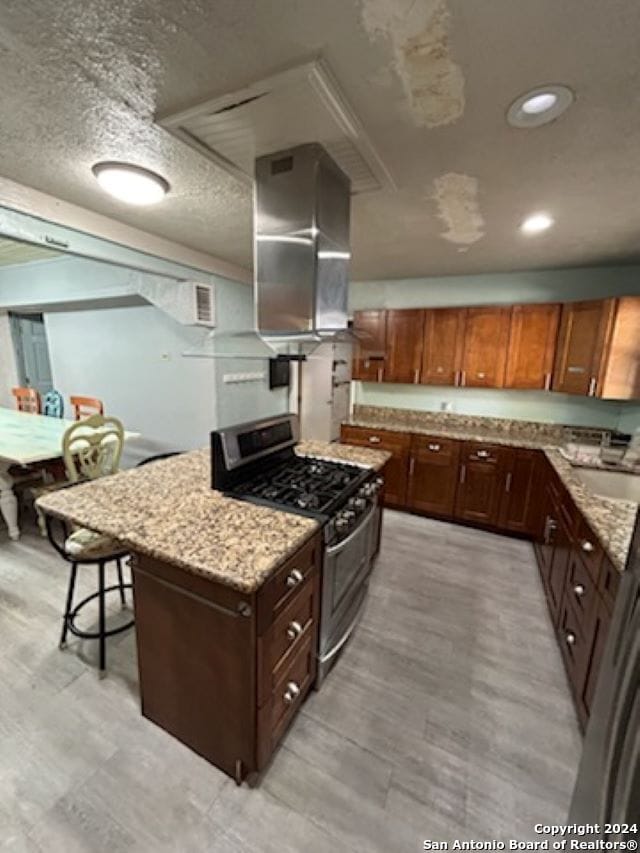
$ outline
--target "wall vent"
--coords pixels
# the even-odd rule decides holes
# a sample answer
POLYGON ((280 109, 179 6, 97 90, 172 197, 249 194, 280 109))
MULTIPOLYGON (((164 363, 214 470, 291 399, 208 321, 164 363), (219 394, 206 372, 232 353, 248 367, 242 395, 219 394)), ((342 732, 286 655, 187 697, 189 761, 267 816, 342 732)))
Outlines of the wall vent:
POLYGON ((281 72, 254 83, 243 89, 220 95, 184 111, 158 118, 156 123, 247 184, 253 183, 255 160, 259 157, 312 142, 320 142, 350 179, 353 193, 373 191, 385 188, 396 188, 393 178, 325 63, 317 60, 281 72))
POLYGON ((208 284, 190 283, 190 286, 193 288, 195 313, 194 324, 211 327, 214 327, 214 316, 213 293, 212 287, 208 284))

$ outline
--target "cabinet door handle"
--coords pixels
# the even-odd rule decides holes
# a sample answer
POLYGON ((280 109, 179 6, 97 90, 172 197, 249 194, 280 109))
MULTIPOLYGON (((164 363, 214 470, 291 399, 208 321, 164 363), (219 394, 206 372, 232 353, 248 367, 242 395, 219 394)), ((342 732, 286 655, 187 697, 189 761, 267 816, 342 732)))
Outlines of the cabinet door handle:
POLYGON ((567 632, 565 636, 566 643, 570 646, 574 645, 576 641, 576 635, 572 632, 567 632))
POLYGON ((460 371, 456 370, 454 374, 454 386, 456 387, 460 386, 460 371))
POLYGON ((597 381, 595 377, 591 377, 589 384, 588 395, 589 396, 595 396, 597 381))
POLYGON ((460 475, 459 480, 460 484, 464 484, 466 477, 466 465, 463 463, 460 468, 460 475))
POLYGON ((290 641, 294 641, 302 632, 302 625, 296 621, 292 621, 289 625, 286 632, 287 637, 290 641))
POLYGON ((372 435, 371 437, 370 435, 368 441, 373 444, 378 444, 382 441, 381 440, 378 436, 372 435))
POLYGON ((377 381, 380 382, 382 381, 383 371, 383 367, 379 367, 377 371, 377 381))
POLYGON ((505 488, 505 492, 510 493, 511 489, 512 479, 512 473, 508 472, 506 476, 505 488))
POLYGON ((552 376, 550 372, 549 372, 545 374, 544 386, 544 390, 550 390, 551 386, 551 382, 552 376))
POLYGON ((409 472, 410 477, 412 477, 414 473, 415 465, 415 458, 411 457, 410 461, 409 472))
POLYGON ((299 695, 300 693, 300 687, 296 682, 292 681, 287 684, 286 690, 283 695, 283 699, 286 704, 292 704, 299 695))
POLYGON ((466 371, 461 369, 460 374, 460 386, 464 387, 466 383, 466 371))
POLYGON ((573 591, 575 595, 579 598, 584 596, 585 594, 585 587, 581 584, 577 584, 573 587, 573 591))
POLYGON ((297 569, 293 569, 287 577, 286 580, 286 587, 293 588, 298 585, 303 581, 304 577, 303 573, 297 569))
POLYGON ((429 443, 428 446, 429 451, 435 452, 439 452, 441 448, 440 444, 434 443, 429 443))
POLYGON ((417 367, 414 371, 414 384, 418 384, 420 376, 420 371, 417 367))
POLYGON ((587 540, 582 540, 581 545, 582 550, 587 553, 592 553, 594 550, 594 544, 587 540))
POLYGON ((553 543, 553 536, 557 529, 557 522, 551 516, 547 515, 546 517, 543 536, 545 544, 550 545, 553 543))

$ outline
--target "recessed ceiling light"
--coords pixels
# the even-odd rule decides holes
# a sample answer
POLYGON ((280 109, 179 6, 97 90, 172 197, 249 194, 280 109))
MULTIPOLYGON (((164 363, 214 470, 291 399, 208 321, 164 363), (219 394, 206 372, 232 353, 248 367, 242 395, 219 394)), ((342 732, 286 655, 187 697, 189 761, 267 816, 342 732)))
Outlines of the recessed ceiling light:
POLYGON ((530 128, 539 126, 549 123, 564 113, 573 102, 574 94, 571 89, 563 85, 553 84, 536 88, 521 95, 511 104, 507 112, 507 120, 510 125, 519 128, 530 128))
POLYGON ((522 222, 520 229, 524 234, 536 234, 544 231, 551 227, 554 223, 554 219, 548 214, 543 212, 539 212, 531 215, 522 222))
POLYGON ((109 194, 126 203, 134 205, 149 205, 154 204, 162 200, 169 190, 169 184, 163 177, 145 168, 126 163, 110 162, 99 162, 92 167, 93 173, 102 188, 109 194))

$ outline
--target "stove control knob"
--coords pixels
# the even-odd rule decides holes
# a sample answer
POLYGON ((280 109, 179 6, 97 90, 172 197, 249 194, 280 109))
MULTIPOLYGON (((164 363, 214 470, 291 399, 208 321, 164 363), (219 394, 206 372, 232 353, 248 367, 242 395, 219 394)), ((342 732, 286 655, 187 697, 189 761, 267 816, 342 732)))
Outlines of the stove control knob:
POLYGON ((367 503, 364 497, 360 497, 353 498, 353 507, 355 511, 359 513, 363 512, 366 508, 367 503))
POLYGON ((348 528, 349 524, 349 520, 345 516, 345 514, 340 514, 336 519, 335 524, 335 528, 338 533, 343 532, 348 528))
POLYGON ((384 483, 384 481, 382 477, 376 477, 375 481, 375 486, 377 490, 379 490, 383 487, 384 483))

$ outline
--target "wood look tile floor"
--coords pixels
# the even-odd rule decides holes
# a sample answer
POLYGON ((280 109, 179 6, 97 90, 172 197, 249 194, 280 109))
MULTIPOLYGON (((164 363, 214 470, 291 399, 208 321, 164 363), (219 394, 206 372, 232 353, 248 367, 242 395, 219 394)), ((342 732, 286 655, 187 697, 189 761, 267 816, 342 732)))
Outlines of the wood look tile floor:
MULTIPOLYGON (((139 715, 134 637, 131 632, 109 642, 107 679, 97 679, 95 643, 74 641, 64 653, 56 648, 68 568, 34 532, 11 544, 0 532, 0 850, 38 852, 175 851, 181 853, 361 851, 413 851, 422 849, 422 840, 536 838, 532 824, 562 822, 567 812, 581 741, 559 654, 548 618, 532 550, 528 543, 387 510, 381 556, 373 576, 367 609, 356 635, 320 691, 311 695, 257 788, 240 787, 139 715)), ((84 590, 94 590, 92 568, 81 577, 84 590)))

